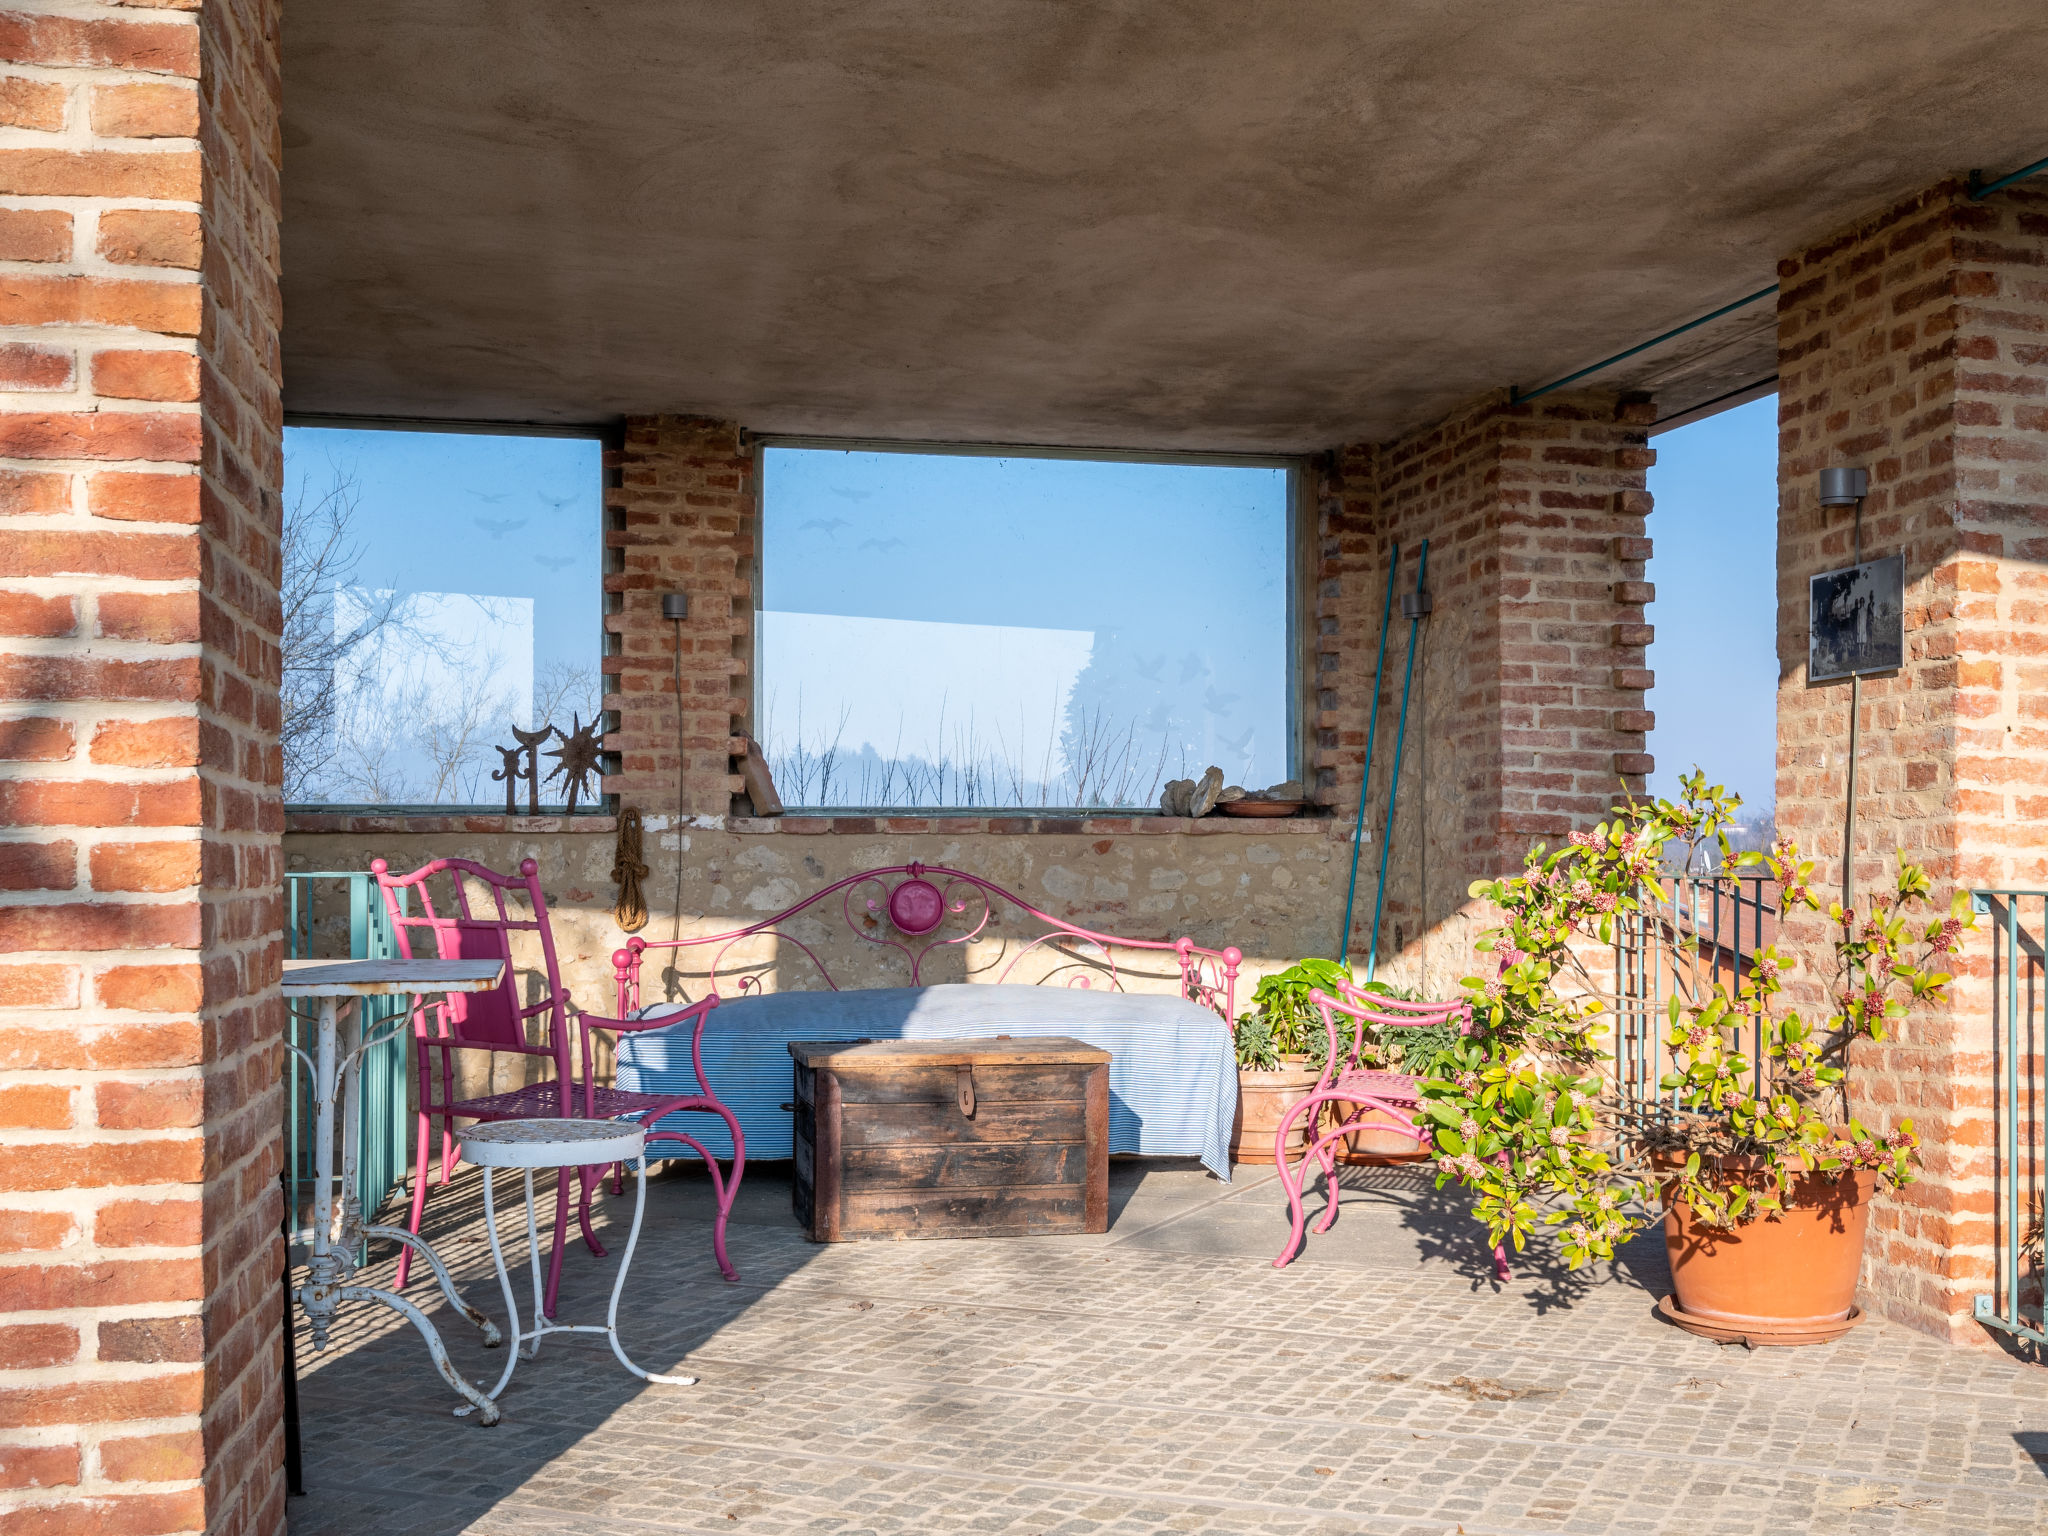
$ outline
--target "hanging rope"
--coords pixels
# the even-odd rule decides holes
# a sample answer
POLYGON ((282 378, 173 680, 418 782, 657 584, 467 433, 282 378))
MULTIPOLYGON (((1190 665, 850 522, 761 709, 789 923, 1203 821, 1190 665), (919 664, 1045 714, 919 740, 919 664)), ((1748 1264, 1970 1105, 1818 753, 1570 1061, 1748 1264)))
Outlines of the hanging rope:
POLYGON ((643 831, 641 814, 637 809, 628 807, 620 812, 611 878, 618 885, 618 896, 613 912, 622 931, 633 933, 644 927, 650 918, 641 883, 649 871, 643 857, 643 831))

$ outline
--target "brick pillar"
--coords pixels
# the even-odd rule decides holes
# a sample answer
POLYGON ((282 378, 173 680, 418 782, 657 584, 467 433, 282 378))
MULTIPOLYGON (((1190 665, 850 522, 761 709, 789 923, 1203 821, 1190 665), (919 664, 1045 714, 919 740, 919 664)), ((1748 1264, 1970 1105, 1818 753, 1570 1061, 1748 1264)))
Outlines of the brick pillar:
POLYGON ((649 815, 727 815, 740 784, 730 759, 732 734, 751 717, 753 595, 758 517, 758 462, 738 426, 701 417, 629 418, 618 460, 619 485, 608 492, 607 674, 612 680, 605 707, 621 714, 621 727, 611 739, 621 755, 617 772, 606 779, 604 788, 649 815), (688 594, 690 616, 679 626, 661 616, 661 596, 671 590, 688 594), (683 778, 679 808, 676 664, 681 645, 683 778))
MULTIPOLYGON (((2048 738, 2040 729, 2048 647, 2048 537, 2048 189, 2035 181, 1975 203, 1949 182, 1781 263, 1778 825, 1818 859, 1827 890, 1839 886, 1850 685, 1806 683, 1809 575, 1851 563, 1850 512, 1817 506, 1817 473, 1828 464, 1868 467, 1872 484, 1862 523, 1865 559, 1904 552, 1906 653, 1900 673, 1863 683, 1856 861, 1861 892, 1887 878, 1895 848, 1929 867, 1943 900, 1958 885, 2043 887, 2048 877, 2038 826, 2048 803, 2048 738)), ((1865 1303, 1916 1327, 1960 1339, 1982 1338, 1967 1311, 1991 1273, 1991 938, 1982 932, 1964 953, 1950 1007, 1857 1054, 1854 1111, 1881 1127, 1911 1116, 1925 1144, 1923 1180, 1879 1204, 1865 1268, 1865 1303)), ((1794 993, 1801 1006, 1824 1006, 1824 976, 1808 968, 1794 993)), ((1806 920, 1790 934, 1808 955, 1824 953, 1825 924, 1806 920)))
POLYGON ((1326 460, 1320 516, 1317 797, 1344 818, 1355 814, 1391 544, 1403 551, 1381 688, 1373 786, 1353 927, 1353 954, 1366 954, 1409 634, 1397 597, 1414 589, 1418 545, 1430 539, 1428 582, 1436 607, 1421 628, 1380 950, 1385 976, 1447 995, 1467 971, 1476 917, 1465 892, 1471 880, 1517 868, 1530 845, 1596 822, 1625 786, 1639 791, 1648 772, 1644 605, 1652 596, 1645 575, 1649 402, 1596 391, 1513 405, 1496 393, 1431 427, 1386 445, 1346 447, 1326 460))
POLYGON ((1 18, 0 280, 0 1026, 0 1505, 6 1531, 282 1531, 278 1149, 280 1138, 277 677, 280 421, 278 387, 278 61, 276 0, 209 0, 150 9, 82 1, 1 18))

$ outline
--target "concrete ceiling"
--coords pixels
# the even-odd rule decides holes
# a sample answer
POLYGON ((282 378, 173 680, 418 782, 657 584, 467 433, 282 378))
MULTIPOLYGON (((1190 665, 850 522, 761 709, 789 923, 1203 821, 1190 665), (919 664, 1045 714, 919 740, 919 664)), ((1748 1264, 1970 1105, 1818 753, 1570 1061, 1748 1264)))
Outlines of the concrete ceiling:
MULTIPOLYGON (((1706 6, 1596 0, 1274 0, 777 0, 773 5, 665 0, 295 0, 286 6, 285 397, 291 411, 574 423, 652 412, 705 412, 771 432, 1288 453, 1397 434, 1490 387, 1545 383, 1770 283, 1780 255, 1944 176, 1979 166, 1998 174, 2048 153, 2048 34, 2039 0, 1730 0, 1706 6)), ((1667 414, 1770 374, 1775 362, 1766 303, 1598 377, 1601 384, 1656 385, 1667 414)))

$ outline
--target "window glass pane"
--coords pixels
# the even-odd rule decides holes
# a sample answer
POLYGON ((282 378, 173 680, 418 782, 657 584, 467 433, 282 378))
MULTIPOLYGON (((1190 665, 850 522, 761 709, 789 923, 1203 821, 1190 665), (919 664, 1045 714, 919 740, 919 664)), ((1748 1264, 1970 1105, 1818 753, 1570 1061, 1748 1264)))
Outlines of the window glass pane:
MULTIPOLYGON (((601 697, 601 447, 591 439, 293 427, 285 431, 284 676, 285 799, 295 804, 458 805, 505 809, 504 752, 519 746, 512 729, 557 725, 564 734, 596 717, 601 697)), ((539 757, 542 805, 562 804, 564 780, 550 781, 552 736, 539 757)), ((589 805, 598 786, 592 775, 581 798, 589 805)), ((526 807, 529 787, 521 779, 516 801, 526 807)))
POLYGON ((765 457, 758 720, 779 793, 789 805, 938 807, 1157 806, 1162 784, 1220 765, 1228 782, 1256 790, 1291 777, 1288 690, 1288 471, 1278 468, 770 448, 765 457))

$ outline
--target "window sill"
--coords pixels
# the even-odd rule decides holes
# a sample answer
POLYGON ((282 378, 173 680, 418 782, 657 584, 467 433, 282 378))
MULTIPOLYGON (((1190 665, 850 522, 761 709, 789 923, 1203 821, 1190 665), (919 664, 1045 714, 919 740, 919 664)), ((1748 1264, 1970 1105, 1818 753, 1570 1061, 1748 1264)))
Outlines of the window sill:
POLYGON ((614 835, 617 830, 617 816, 609 814, 552 814, 508 816, 502 813, 342 812, 288 810, 285 815, 286 834, 421 834, 478 833, 523 834, 554 833, 614 835))
POLYGON ((997 814, 974 816, 807 815, 792 813, 776 818, 727 817, 723 829, 741 835, 918 835, 1230 835, 1326 835, 1335 823, 1328 817, 1309 814, 1280 818, 1235 817, 1218 814, 1199 819, 1144 815, 1066 816, 1018 814, 997 814))
MULTIPOLYGON (((1284 818, 1247 818, 1216 814, 1199 820, 1151 815, 1082 817, 1001 813, 977 816, 789 815, 775 818, 691 817, 691 828, 744 835, 1025 835, 1068 836, 1177 835, 1342 836, 1349 826, 1327 815, 1305 814, 1284 818)), ((407 834, 616 834, 616 815, 506 816, 502 814, 288 811, 285 817, 286 834, 402 835, 407 834)), ((668 830, 667 818, 649 817, 649 831, 668 830)))

